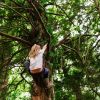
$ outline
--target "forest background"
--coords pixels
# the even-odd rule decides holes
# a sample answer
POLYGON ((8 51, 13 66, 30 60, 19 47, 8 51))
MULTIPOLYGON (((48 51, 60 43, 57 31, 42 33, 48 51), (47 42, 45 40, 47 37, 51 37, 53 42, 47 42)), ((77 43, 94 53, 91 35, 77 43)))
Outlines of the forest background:
POLYGON ((27 70, 25 69, 23 64, 26 58, 31 47, 34 43, 38 43, 42 45, 42 46, 46 43, 48 43, 48 47, 47 52, 44 57, 45 57, 45 62, 50 70, 50 78, 54 85, 54 90, 53 99, 56 100, 100 100, 100 1, 98 0, 39 0, 0 0, 0 100, 31 100, 31 94, 32 88, 30 83, 32 83, 32 78, 29 74, 27 70))

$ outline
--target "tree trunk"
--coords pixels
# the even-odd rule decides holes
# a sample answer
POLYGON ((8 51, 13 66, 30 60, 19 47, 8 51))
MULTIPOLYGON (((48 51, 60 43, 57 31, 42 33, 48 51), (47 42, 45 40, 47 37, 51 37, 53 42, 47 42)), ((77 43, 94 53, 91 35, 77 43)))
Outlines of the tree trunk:
MULTIPOLYGON (((47 21, 45 14, 45 12, 41 6, 39 5, 41 5, 39 1, 40 0, 32 0, 34 1, 30 0, 27 0, 27 1, 32 9, 29 10, 29 13, 32 18, 31 20, 30 18, 32 27, 31 33, 35 43, 35 41, 37 42, 41 44, 42 44, 41 41, 41 40, 45 42, 46 40, 49 46, 50 38, 50 36, 48 32, 49 31, 47 31, 45 26, 47 21), (45 19, 45 25, 44 23, 43 19, 45 19)), ((51 93, 52 89, 48 89, 42 88, 38 86, 33 84, 32 89, 33 93, 32 91, 32 100, 51 100, 51 93)), ((48 49, 49 47, 48 45, 48 49)), ((49 49, 48 50, 49 53, 49 49)))
POLYGON ((83 100, 83 99, 81 91, 80 86, 78 86, 75 84, 73 88, 73 92, 74 92, 76 96, 76 100, 83 100))
POLYGON ((7 78, 7 73, 3 70, 1 70, 0 73, 1 73, 0 78, 0 100, 6 100, 6 98, 7 86, 8 82, 6 78, 7 78))
POLYGON ((32 95, 33 93, 32 98, 32 100, 53 100, 51 99, 52 95, 51 97, 52 93, 52 88, 48 89, 39 87, 40 86, 34 85, 33 85, 32 89, 33 89, 32 93, 33 91, 32 95))

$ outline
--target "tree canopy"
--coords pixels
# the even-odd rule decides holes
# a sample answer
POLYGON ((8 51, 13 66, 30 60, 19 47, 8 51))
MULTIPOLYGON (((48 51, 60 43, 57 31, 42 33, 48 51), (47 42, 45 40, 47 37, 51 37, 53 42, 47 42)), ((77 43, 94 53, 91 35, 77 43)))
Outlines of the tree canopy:
POLYGON ((45 60, 50 71, 50 77, 54 84, 54 94, 53 99, 56 100, 99 100, 100 98, 100 40, 100 0, 1 0, 0 3, 0 100, 28 100, 31 98, 31 94, 32 88, 31 90, 32 79, 28 72, 24 67, 23 64, 27 56, 30 49, 33 44, 38 43, 42 46, 46 43, 48 43, 48 49, 45 55, 45 60))

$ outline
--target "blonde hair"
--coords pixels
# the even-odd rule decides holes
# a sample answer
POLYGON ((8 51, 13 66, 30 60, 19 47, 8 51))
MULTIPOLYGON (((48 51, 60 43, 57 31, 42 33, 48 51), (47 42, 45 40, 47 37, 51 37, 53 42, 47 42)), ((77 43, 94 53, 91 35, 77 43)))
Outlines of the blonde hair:
POLYGON ((40 49, 40 45, 34 44, 31 48, 30 52, 29 53, 29 57, 31 57, 35 58, 38 54, 40 49))

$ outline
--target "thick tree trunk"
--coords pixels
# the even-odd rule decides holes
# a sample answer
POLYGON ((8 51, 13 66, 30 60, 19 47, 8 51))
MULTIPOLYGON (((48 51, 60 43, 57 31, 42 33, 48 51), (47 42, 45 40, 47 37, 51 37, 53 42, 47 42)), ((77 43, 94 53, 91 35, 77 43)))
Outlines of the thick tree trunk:
MULTIPOLYGON (((46 25, 46 18, 45 13, 42 7, 41 6, 40 2, 38 1, 40 0, 27 0, 27 1, 32 9, 29 10, 29 14, 31 17, 30 21, 31 21, 32 28, 31 33, 35 43, 35 41, 41 44, 42 46, 41 39, 44 43, 46 40, 48 44, 49 45, 50 41, 50 36, 47 30, 46 29, 45 25, 46 25), (44 23, 43 19, 45 19, 45 24, 44 23)), ((33 84, 32 89, 33 93, 32 94, 32 100, 51 100, 51 90, 53 89, 48 89, 42 88, 36 85, 34 86, 33 84)), ((49 53, 49 47, 48 45, 48 51, 49 53)))
POLYGON ((52 88, 48 89, 42 88, 36 85, 35 86, 33 85, 32 89, 33 87, 33 94, 32 92, 33 96, 32 94, 32 100, 52 100, 51 97, 52 88))

